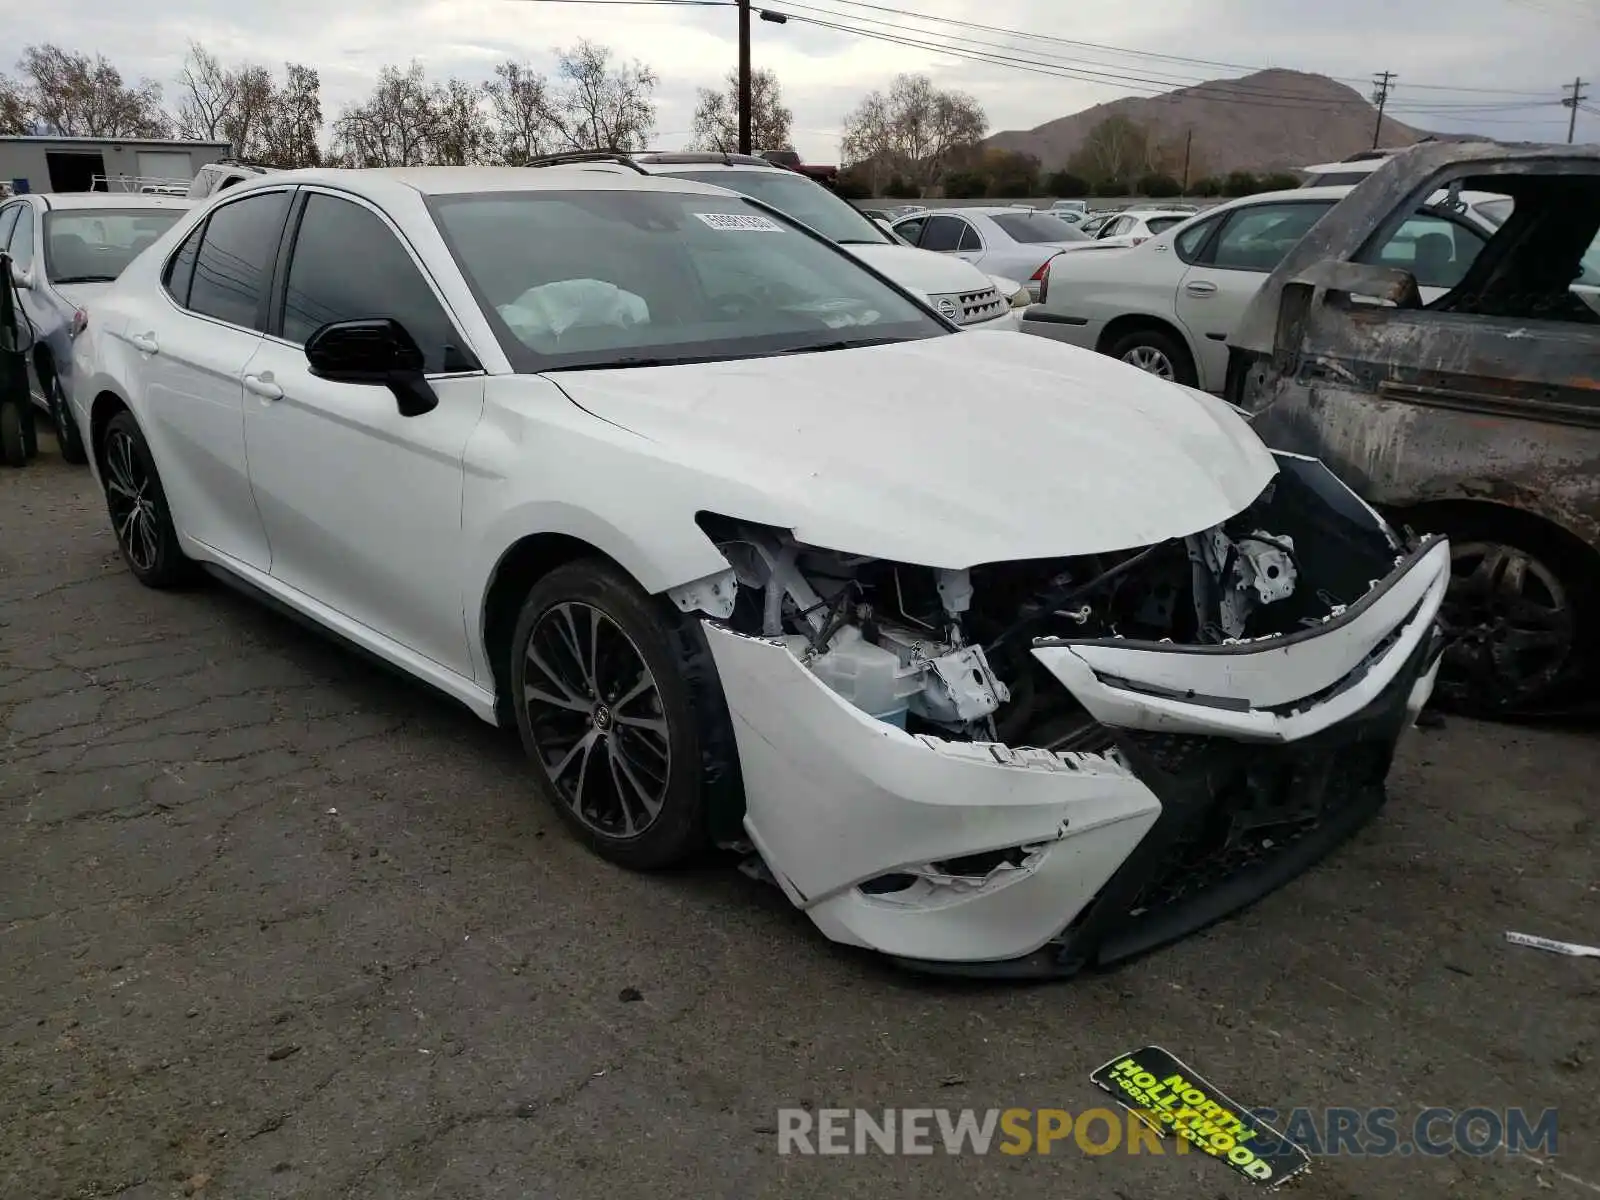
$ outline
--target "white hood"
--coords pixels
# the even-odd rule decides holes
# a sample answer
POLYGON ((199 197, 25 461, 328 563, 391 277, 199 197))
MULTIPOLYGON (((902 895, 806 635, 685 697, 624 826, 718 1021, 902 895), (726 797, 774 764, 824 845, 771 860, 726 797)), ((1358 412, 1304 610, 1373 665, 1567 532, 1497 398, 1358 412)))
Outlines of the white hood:
POLYGON ((995 333, 981 339, 956 334, 881 347, 674 367, 553 373, 550 377, 583 409, 655 443, 650 451, 709 476, 702 508, 740 518, 718 507, 718 478, 767 496, 801 542, 908 563, 957 568, 987 562, 1084 554, 1141 546, 1215 525, 1255 500, 1275 471, 1273 459, 1246 423, 1219 400, 1204 398, 1105 356, 1022 334, 995 333))
POLYGON ((959 258, 903 245, 883 244, 849 244, 842 248, 908 290, 928 296, 985 290, 992 285, 990 278, 972 264, 959 258))

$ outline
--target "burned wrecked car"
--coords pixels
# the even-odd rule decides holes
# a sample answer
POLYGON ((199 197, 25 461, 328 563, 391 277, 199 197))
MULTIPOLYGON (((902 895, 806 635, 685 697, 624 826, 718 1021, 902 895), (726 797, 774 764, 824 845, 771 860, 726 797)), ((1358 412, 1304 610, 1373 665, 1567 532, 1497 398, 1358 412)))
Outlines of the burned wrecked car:
POLYGON ((1530 713, 1562 707, 1593 686, 1600 624, 1600 149, 1436 143, 1416 148, 1381 166, 1313 229, 1267 280, 1233 336, 1228 397, 1252 413, 1255 427, 1268 444, 1317 456, 1398 525, 1448 534, 1452 547, 1452 583, 1441 618, 1449 640, 1439 680, 1440 697, 1459 708, 1490 714, 1530 713), (1423 262, 1449 265, 1450 288, 1419 292, 1415 276, 1423 262))

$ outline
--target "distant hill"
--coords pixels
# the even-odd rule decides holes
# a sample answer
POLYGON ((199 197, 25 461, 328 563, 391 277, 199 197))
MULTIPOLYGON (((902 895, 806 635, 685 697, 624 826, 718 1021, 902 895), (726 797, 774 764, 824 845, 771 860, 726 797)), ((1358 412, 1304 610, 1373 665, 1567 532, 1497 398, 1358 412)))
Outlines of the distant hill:
MULTIPOLYGON (((1110 116, 1124 116, 1150 130, 1156 142, 1175 148, 1179 166, 1186 134, 1192 130, 1193 178, 1242 170, 1257 172, 1285 170, 1338 159, 1373 146, 1374 106, 1359 92, 1326 76, 1274 68, 1238 78, 1216 80, 1153 97, 1120 99, 1053 120, 1028 131, 1000 131, 984 141, 986 146, 1025 153, 1038 158, 1046 171, 1064 168, 1094 127, 1110 116)), ((1433 135, 1385 117, 1378 141, 1384 147, 1403 147, 1433 135)))

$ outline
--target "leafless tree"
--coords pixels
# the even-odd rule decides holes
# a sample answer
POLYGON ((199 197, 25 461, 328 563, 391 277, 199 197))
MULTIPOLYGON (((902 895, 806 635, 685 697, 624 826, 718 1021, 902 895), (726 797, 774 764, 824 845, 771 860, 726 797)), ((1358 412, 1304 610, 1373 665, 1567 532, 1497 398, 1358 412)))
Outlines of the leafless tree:
POLYGON ((0 135, 25 135, 33 131, 33 119, 30 101, 23 88, 10 78, 0 75, 0 135))
POLYGON ((560 52, 557 72, 560 82, 550 110, 559 143, 570 150, 607 149, 643 149, 655 125, 653 92, 659 78, 652 69, 637 61, 630 63, 614 62, 611 49, 583 39, 573 48, 560 52))
POLYGON ((347 106, 334 124, 340 159, 349 165, 363 167, 426 165, 430 151, 438 139, 438 113, 421 64, 414 61, 405 72, 390 64, 380 68, 378 84, 365 102, 347 106))
POLYGON ((39 123, 52 133, 63 136, 116 137, 161 137, 171 133, 170 121, 161 107, 161 86, 143 79, 137 86, 126 85, 118 69, 98 54, 93 58, 48 44, 27 47, 19 63, 27 98, 39 123))
POLYGON ((215 141, 222 136, 223 126, 235 103, 236 84, 235 75, 199 43, 191 40, 183 66, 176 77, 179 91, 176 113, 176 126, 180 137, 215 141))
POLYGON ((1089 132, 1069 162, 1069 169, 1094 182, 1110 180, 1132 182, 1155 166, 1155 147, 1149 129, 1125 116, 1113 115, 1097 123, 1089 132))
POLYGON ((842 147, 847 161, 866 165, 875 185, 882 178, 897 174, 925 190, 944 175, 953 154, 980 141, 987 128, 987 119, 977 100, 966 93, 937 89, 926 75, 900 75, 894 79, 887 93, 871 92, 846 119, 842 147))
POLYGON ((555 139, 559 136, 552 118, 552 97, 548 79, 527 64, 509 60, 495 67, 495 79, 484 86, 490 105, 495 155, 500 162, 509 165, 521 165, 533 158, 549 152, 555 139))
POLYGON ((276 89, 270 72, 264 66, 249 65, 236 69, 232 74, 234 85, 233 104, 221 124, 221 136, 231 143, 234 153, 239 156, 254 158, 261 156, 263 139, 276 102, 276 89))
POLYGON ((260 157, 266 164, 283 168, 320 165, 322 158, 320 143, 322 124, 319 75, 313 68, 291 63, 286 65, 285 80, 275 91, 269 118, 263 125, 260 137, 260 157))
POLYGON ((466 165, 487 162, 492 156, 495 142, 494 131, 485 109, 485 90, 456 78, 452 78, 430 90, 434 110, 433 133, 429 151, 429 162, 445 165, 466 165))
MULTIPOLYGON (((739 150, 739 94, 737 69, 729 70, 724 90, 699 89, 699 100, 693 119, 693 146, 698 149, 730 153, 739 150)), ((780 83, 771 69, 757 69, 752 75, 751 139, 753 148, 758 150, 791 148, 792 111, 783 104, 780 83)))
POLYGON ((316 70, 297 64, 285 64, 285 77, 281 86, 266 67, 250 64, 228 67, 197 42, 191 42, 183 67, 177 77, 180 93, 177 109, 177 127, 184 137, 230 141, 235 154, 286 167, 314 164, 320 160, 319 140, 321 129, 320 81, 316 70))

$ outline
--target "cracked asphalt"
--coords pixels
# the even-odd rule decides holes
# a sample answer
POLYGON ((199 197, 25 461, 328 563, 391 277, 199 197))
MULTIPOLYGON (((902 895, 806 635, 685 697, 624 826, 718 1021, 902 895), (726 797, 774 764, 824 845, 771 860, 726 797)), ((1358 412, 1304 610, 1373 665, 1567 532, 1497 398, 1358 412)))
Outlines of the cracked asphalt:
POLYGON ((960 986, 918 978, 827 943, 777 895, 722 865, 656 878, 625 874, 579 849, 530 791, 515 739, 218 586, 172 595, 144 591, 122 567, 88 472, 64 465, 48 439, 36 464, 0 475, 0 1197, 211 1197, 819 1197, 947 1196, 1238 1197, 1253 1190, 1219 1164, 1193 1156, 1088 1156, 1066 1145, 1048 1157, 779 1157, 774 1132, 778 1107, 1099 1107, 1087 1072, 1119 1052, 1160 1043, 1246 1105, 1560 1108, 1557 1157, 1328 1157, 1293 1190, 1313 1198, 1593 1196, 1600 1192, 1600 1121, 1593 1104, 1600 964, 1506 945, 1506 929, 1600 943, 1595 838, 1600 745, 1592 731, 1498 727, 1457 720, 1417 734, 1396 772, 1386 812, 1334 858, 1240 917, 1113 973, 1047 986, 960 986))

